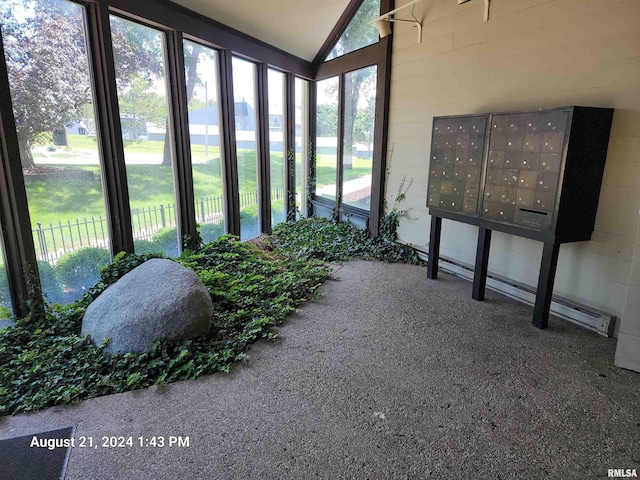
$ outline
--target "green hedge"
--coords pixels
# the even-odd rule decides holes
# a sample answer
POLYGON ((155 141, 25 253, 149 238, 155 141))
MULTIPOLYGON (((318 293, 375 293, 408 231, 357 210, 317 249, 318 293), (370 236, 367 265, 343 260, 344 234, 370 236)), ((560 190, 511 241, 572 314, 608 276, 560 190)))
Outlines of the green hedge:
POLYGON ((213 241, 224 235, 225 231, 224 222, 213 224, 205 224, 199 225, 198 229, 201 239, 203 243, 208 243, 213 241))
MULTIPOLYGON (((46 300, 50 303, 58 303, 63 302, 65 297, 54 267, 45 261, 38 261, 38 267, 41 280, 41 284, 46 300)), ((0 268, 0 306, 5 308, 11 311, 11 300, 6 268, 3 264, 0 268)))
POLYGON ((167 256, 172 257, 176 257, 179 255, 178 240, 177 228, 173 227, 167 227, 161 229, 153 235, 152 241, 153 245, 160 249, 161 252, 167 256))
POLYGON ((152 253, 162 253, 160 247, 156 244, 150 241, 144 240, 134 240, 134 250, 137 255, 152 253))
POLYGON ((75 292, 74 297, 79 298, 82 294, 96 283, 100 278, 100 268, 110 263, 111 259, 110 252, 104 248, 94 247, 85 247, 64 254, 58 261, 55 270, 60 283, 67 287, 75 292))

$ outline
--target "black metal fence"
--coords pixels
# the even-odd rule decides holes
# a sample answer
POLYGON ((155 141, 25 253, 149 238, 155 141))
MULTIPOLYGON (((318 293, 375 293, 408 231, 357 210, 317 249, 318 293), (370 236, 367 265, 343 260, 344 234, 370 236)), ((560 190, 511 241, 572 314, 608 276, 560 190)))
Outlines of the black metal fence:
MULTIPOLYGON (((55 264, 59 258, 67 252, 86 246, 109 248, 109 240, 107 219, 101 216, 92 218, 85 218, 56 223, 50 222, 48 226, 40 222, 36 222, 36 227, 33 231, 38 259, 55 264)), ((132 224, 134 240, 143 240, 152 241, 154 235, 161 229, 167 227, 176 227, 175 205, 162 205, 132 209, 132 224)), ((222 196, 212 196, 196 199, 196 213, 197 221, 202 224, 218 223, 223 219, 224 203, 222 196)), ((258 191, 240 192, 240 210, 258 203, 258 191)), ((272 201, 282 200, 284 196, 283 188, 272 189, 272 201)))

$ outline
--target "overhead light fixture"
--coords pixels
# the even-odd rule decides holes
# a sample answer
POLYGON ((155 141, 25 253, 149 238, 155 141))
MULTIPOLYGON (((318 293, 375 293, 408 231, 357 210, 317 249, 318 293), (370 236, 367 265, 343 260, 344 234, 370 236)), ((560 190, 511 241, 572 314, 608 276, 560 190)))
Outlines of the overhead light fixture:
POLYGON ((389 35, 391 34, 391 30, 390 23, 389 21, 385 19, 386 20, 379 20, 377 24, 377 27, 379 32, 380 38, 384 38, 389 35))
POLYGON ((384 38, 390 34, 391 34, 391 28, 390 23, 395 22, 410 23, 414 25, 418 28, 418 43, 421 43, 422 33, 422 24, 415 16, 413 10, 412 11, 413 20, 392 18, 392 15, 405 8, 413 5, 423 0, 413 0, 405 5, 390 11, 380 16, 369 22, 369 24, 377 23, 379 33, 381 38, 384 38))

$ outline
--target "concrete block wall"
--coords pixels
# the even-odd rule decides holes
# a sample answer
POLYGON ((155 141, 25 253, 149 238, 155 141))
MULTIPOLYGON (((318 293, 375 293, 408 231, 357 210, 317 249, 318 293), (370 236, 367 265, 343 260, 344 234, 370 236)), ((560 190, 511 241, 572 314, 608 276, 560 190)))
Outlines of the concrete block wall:
MULTIPOLYGON (((408 24, 394 24, 389 139, 392 150, 386 193, 388 204, 392 204, 402 180, 413 181, 401 208, 410 210, 399 226, 399 239, 425 249, 428 242, 429 220, 426 198, 432 120, 434 116, 531 109, 575 105, 613 107, 615 111, 595 230, 591 241, 562 245, 554 293, 621 317, 618 357, 640 367, 640 294, 638 236, 640 221, 640 2, 636 0, 491 0, 490 21, 483 22, 484 1, 474 0, 459 6, 455 0, 426 0, 416 5, 415 16, 423 21, 423 40, 418 44, 415 28, 408 24)), ((540 243, 495 232, 493 237, 489 265, 490 271, 532 286, 536 285, 542 247, 540 243)), ((441 254, 471 264, 475 257, 477 228, 444 220, 441 254)), ((398 14, 397 18, 410 18, 408 9, 398 14)))

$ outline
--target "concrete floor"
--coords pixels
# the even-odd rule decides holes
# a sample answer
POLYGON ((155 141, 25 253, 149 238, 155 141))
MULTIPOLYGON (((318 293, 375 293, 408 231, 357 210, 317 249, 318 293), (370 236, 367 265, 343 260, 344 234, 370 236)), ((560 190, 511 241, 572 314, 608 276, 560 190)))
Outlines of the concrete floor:
POLYGON ((321 289, 323 297, 306 304, 279 329, 281 340, 255 344, 249 352, 251 364, 234 366, 231 374, 220 374, 162 387, 92 399, 73 406, 55 407, 42 412, 0 419, 0 438, 77 424, 76 436, 90 437, 100 445, 104 436, 146 437, 189 437, 189 446, 102 448, 73 448, 66 479, 293 479, 304 478, 407 479, 426 478, 469 479, 569 479, 607 478, 609 468, 640 469, 640 375, 613 366, 616 340, 605 338, 553 317, 545 332, 531 327, 532 308, 491 292, 485 302, 472 301, 470 283, 442 273, 437 281, 427 280, 425 267, 356 261, 345 264, 321 289))

